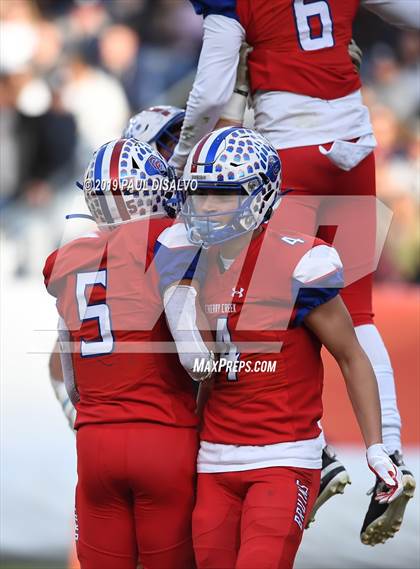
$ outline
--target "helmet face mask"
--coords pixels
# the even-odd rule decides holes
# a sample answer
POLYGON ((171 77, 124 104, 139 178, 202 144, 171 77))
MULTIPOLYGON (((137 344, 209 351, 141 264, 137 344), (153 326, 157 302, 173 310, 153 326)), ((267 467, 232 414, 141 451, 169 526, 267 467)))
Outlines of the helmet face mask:
POLYGON ((280 196, 281 166, 277 153, 266 139, 254 131, 238 127, 230 127, 215 131, 200 141, 190 154, 184 173, 184 180, 190 179, 196 186, 185 194, 181 211, 188 233, 189 240, 193 243, 205 247, 225 242, 257 229, 260 225, 269 219, 273 210, 278 204, 280 196), (236 196, 236 202, 231 200, 236 196))
POLYGON ((206 247, 227 241, 257 228, 257 219, 252 210, 253 199, 259 192, 262 186, 262 182, 254 177, 242 184, 234 183, 214 183, 198 182, 195 191, 190 191, 182 206, 181 213, 187 226, 189 239, 192 243, 206 247), (253 189, 248 194, 247 186, 253 189))
POLYGON ((157 149, 166 160, 170 159, 179 140, 183 119, 181 120, 177 120, 173 122, 173 124, 167 126, 159 135, 153 142, 157 149))
POLYGON ((83 186, 86 202, 91 213, 100 228, 111 229, 127 222, 153 217, 161 217, 167 214, 166 207, 169 197, 172 197, 171 187, 175 185, 174 173, 161 155, 148 144, 132 139, 117 139, 101 146, 94 155, 86 171, 83 186))

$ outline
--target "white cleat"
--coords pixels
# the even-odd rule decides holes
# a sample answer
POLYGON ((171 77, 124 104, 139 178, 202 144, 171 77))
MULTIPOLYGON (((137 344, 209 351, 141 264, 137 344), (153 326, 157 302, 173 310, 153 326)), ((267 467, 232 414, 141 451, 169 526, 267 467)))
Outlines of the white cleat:
POLYGON ((343 494, 346 485, 351 484, 349 475, 342 463, 338 460, 332 447, 328 445, 323 449, 322 456, 322 467, 320 488, 317 499, 311 512, 306 527, 307 528, 314 522, 316 514, 320 507, 332 497, 337 494, 343 494))

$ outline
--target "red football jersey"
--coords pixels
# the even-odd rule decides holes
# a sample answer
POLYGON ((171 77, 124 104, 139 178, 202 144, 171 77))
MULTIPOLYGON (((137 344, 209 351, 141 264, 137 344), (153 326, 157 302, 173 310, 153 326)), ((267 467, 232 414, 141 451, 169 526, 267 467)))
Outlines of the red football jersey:
POLYGON ((315 438, 321 432, 317 423, 322 414, 322 393, 323 371, 319 340, 302 323, 305 316, 314 308, 336 296, 342 284, 342 266, 335 249, 312 237, 296 234, 281 234, 269 224, 258 237, 252 240, 248 249, 238 256, 228 270, 224 270, 217 246, 210 250, 207 280, 200 294, 203 307, 212 329, 216 330, 216 342, 223 345, 222 358, 233 363, 233 369, 220 370, 205 410, 202 439, 209 442, 235 445, 264 445, 315 438))
POLYGON ((220 14, 239 21, 246 33, 246 41, 254 48, 248 58, 249 73, 252 92, 259 90, 268 91, 284 91, 329 100, 345 96, 359 89, 361 85, 359 74, 355 70, 347 49, 352 36, 352 25, 361 0, 191 0, 197 12, 207 16, 211 14, 220 14))
POLYGON ((89 423, 109 423, 139 421, 149 421, 180 427, 196 427, 195 402, 192 382, 180 364, 176 353, 166 353, 173 347, 172 338, 166 326, 153 257, 154 245, 159 234, 173 222, 167 218, 124 224, 110 232, 96 232, 71 242, 48 256, 44 269, 45 283, 49 292, 57 298, 57 308, 68 329, 71 343, 74 381, 80 398, 76 405, 77 413, 76 428, 89 423))

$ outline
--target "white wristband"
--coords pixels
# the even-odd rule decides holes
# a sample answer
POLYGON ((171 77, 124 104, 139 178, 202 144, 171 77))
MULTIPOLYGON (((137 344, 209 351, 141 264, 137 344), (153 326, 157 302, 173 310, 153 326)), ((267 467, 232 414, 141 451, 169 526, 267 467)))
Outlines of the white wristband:
POLYGON ((221 119, 236 122, 243 123, 244 115, 246 109, 247 97, 243 94, 234 91, 230 99, 223 109, 221 115, 221 119))

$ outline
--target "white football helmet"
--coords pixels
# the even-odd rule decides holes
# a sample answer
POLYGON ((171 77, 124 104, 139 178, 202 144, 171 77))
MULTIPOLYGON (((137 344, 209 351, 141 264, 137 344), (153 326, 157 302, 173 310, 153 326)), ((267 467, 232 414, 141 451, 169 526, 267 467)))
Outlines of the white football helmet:
POLYGON ((167 160, 172 156, 173 150, 178 142, 180 132, 185 115, 185 111, 179 107, 161 105, 163 106, 158 106, 150 107, 138 113, 132 117, 123 133, 123 138, 133 138, 148 143, 162 154, 167 160))
POLYGON ((267 139, 254 130, 240 127, 228 127, 214 131, 203 138, 193 149, 188 158, 183 177, 185 181, 191 181, 187 194, 183 195, 182 215, 188 231, 189 240, 193 243, 205 247, 226 241, 253 230, 269 219, 273 210, 279 204, 281 180, 281 163, 277 152, 267 139), (194 204, 195 196, 220 195, 220 207, 217 212, 200 213, 194 204), (223 211, 223 195, 237 196, 237 207, 223 211), (226 215, 230 215, 228 223, 226 215))
POLYGON ((162 216, 168 213, 166 207, 173 194, 171 188, 175 183, 175 176, 173 170, 159 153, 148 144, 131 138, 114 140, 103 145, 97 150, 89 164, 84 177, 83 188, 86 202, 91 213, 99 227, 111 227, 131 221, 144 218, 162 216))

